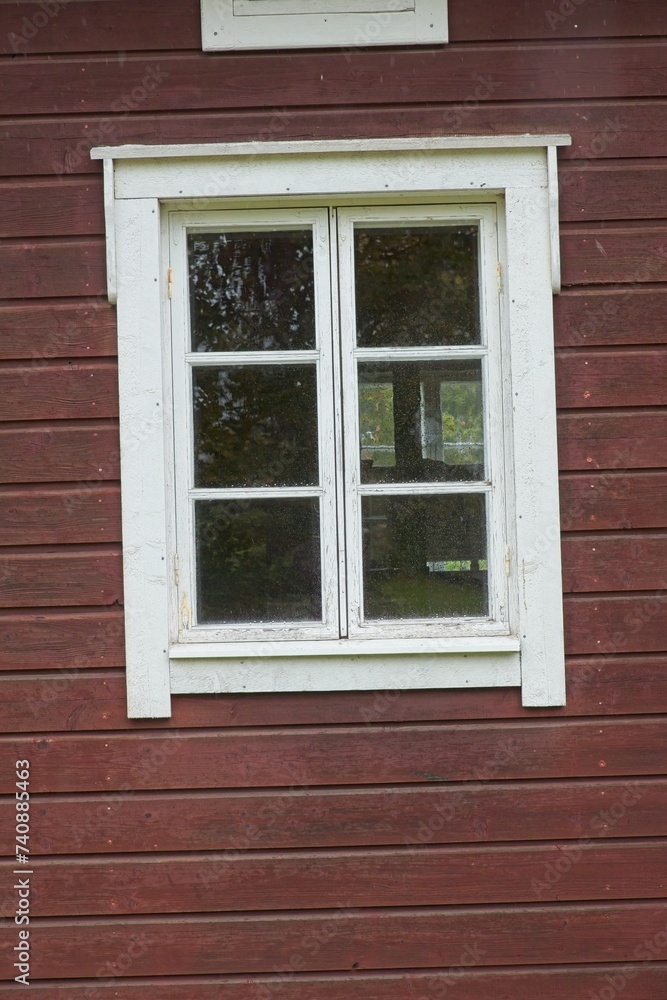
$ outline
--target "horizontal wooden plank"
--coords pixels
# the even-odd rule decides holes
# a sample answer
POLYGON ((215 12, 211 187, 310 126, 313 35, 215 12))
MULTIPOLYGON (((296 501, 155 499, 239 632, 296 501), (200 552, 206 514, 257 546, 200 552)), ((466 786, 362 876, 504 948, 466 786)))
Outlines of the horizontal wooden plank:
POLYGON ((0 674, 0 732, 86 731, 159 728, 182 728, 343 723, 386 724, 392 722, 550 717, 565 717, 667 713, 667 655, 604 656, 570 660, 567 664, 567 706, 553 709, 523 709, 518 688, 306 693, 173 697, 171 719, 135 722, 127 720, 125 678, 121 671, 80 671, 65 659, 56 673, 44 672, 42 666, 51 664, 52 653, 47 629, 43 634, 44 650, 33 647, 18 661, 5 657, 0 664, 6 670, 24 670, 23 675, 0 674))
POLYGON ((0 483, 59 482, 70 481, 117 480, 119 476, 119 451, 118 428, 116 424, 98 421, 83 424, 65 422, 47 425, 14 427, 0 426, 0 483))
MULTIPOLYGON (((201 46, 198 0, 166 4, 161 0, 143 0, 139 11, 135 0, 111 0, 101 6, 89 2, 73 3, 11 3, 0 7, 0 53, 21 55, 46 53, 197 49, 201 46)), ((492 41, 518 39, 652 36, 667 33, 667 20, 660 0, 643 0, 630 6, 618 0, 587 0, 586 4, 559 10, 560 4, 554 3, 551 8, 537 9, 527 0, 515 2, 504 0, 490 11, 484 0, 474 0, 464 6, 454 5, 449 16, 450 44, 462 41, 492 41)))
POLYGON ((667 453, 667 410, 654 409, 646 410, 586 413, 561 413, 558 418, 558 435, 559 467, 563 470, 603 470, 664 467, 667 453))
MULTIPOLYGON (((348 907, 445 906, 521 902, 647 899, 664 897, 665 840, 645 842, 571 843, 471 848, 422 846, 392 849, 268 852, 235 852, 137 858, 40 860, 39 867, 39 890, 31 904, 31 918, 51 916, 172 913, 192 913, 335 908, 344 899, 348 907)), ((16 858, 0 862, 4 884, 11 885, 16 858)), ((417 828, 410 826, 404 832, 409 844, 417 842, 417 828)))
MULTIPOLYGON (((18 613, 6 611, 0 612, 0 669, 9 671, 43 669, 65 670, 74 676, 79 669, 91 667, 114 667, 124 665, 124 637, 122 612, 118 610, 97 610, 93 612, 69 612, 47 611, 18 613)), ((55 675, 43 697, 58 697, 62 675, 55 675)))
POLYGON ((565 592, 641 591, 667 588, 667 533, 624 533, 619 535, 592 534, 584 536, 569 536, 562 540, 563 566, 563 583, 565 592))
MULTIPOLYGON (((30 922, 31 979, 115 977, 234 974, 264 972, 294 973, 293 960, 301 971, 425 968, 447 969, 474 961, 479 966, 528 966, 532 964, 637 962, 636 949, 666 932, 667 906, 654 903, 544 906, 540 905, 477 907, 435 910, 428 907, 381 911, 345 910, 344 900, 338 910, 305 915, 134 918, 75 920, 45 920, 30 922)), ((7 956, 17 941, 14 924, 0 928, 0 950, 7 956)), ((14 975, 7 957, 2 967, 5 980, 14 975)))
POLYGON ((120 549, 77 547, 69 550, 38 550, 0 555, 0 606, 7 608, 20 608, 62 606, 68 607, 122 604, 122 563, 120 549))
POLYGON ((143 0, 139 6, 135 0, 109 0, 101 5, 93 1, 75 3, 50 1, 50 3, 11 3, 0 6, 0 53, 25 55, 34 53, 97 52, 109 51, 115 54, 132 50, 197 49, 201 47, 201 29, 198 0, 186 0, 167 4, 162 0, 143 0))
POLYGON ((117 367, 113 361, 105 359, 93 361, 46 362, 36 359, 24 365, 0 367, 0 420, 10 421, 23 420, 51 420, 73 418, 103 418, 118 416, 118 384, 117 367))
MULTIPOLYGON (((289 786, 392 784, 502 779, 659 775, 664 767, 664 741, 667 737, 667 719, 649 718, 624 720, 523 720, 519 722, 457 723, 373 727, 297 727, 289 729, 224 730, 187 733, 73 734, 0 739, 0 748, 8 760, 28 759, 32 762, 31 789, 33 793, 135 789, 224 788, 289 786)), ((4 793, 14 791, 12 774, 7 767, 0 789, 4 793)))
POLYGON ((71 358, 116 355, 116 329, 115 310, 105 298, 89 298, 71 302, 52 301, 23 303, 19 305, 0 305, 0 359, 24 359, 39 363, 59 357, 71 358))
POLYGON ((667 304, 667 288, 631 285, 612 289, 569 289, 554 298, 555 331, 556 343, 559 347, 605 346, 667 343, 667 324, 663 321, 667 304))
POLYGON ((667 406, 667 347, 647 348, 616 350, 608 349, 561 349, 558 353, 556 363, 556 384, 558 405, 563 408, 592 407, 667 406))
POLYGON ((502 0, 491 8, 485 0, 472 0, 465 4, 452 4, 449 13, 450 41, 476 40, 493 42, 499 39, 520 39, 545 38, 549 39, 626 36, 647 36, 667 32, 667 12, 658 0, 643 0, 639 3, 625 3, 621 0, 582 0, 564 3, 554 1, 545 7, 536 5, 530 0, 502 0))
MULTIPOLYGON (((463 132, 469 134, 522 133, 536 131, 536 104, 530 102, 505 104, 496 102, 418 106, 389 105, 384 107, 308 109, 277 107, 271 98, 268 105, 272 110, 184 113, 178 109, 168 116, 112 114, 107 117, 89 116, 13 119, 0 123, 0 176, 53 175, 60 177, 84 173, 101 173, 101 163, 90 159, 90 149, 96 145, 131 143, 155 144, 173 142, 265 141, 269 139, 297 139, 437 135, 463 132)), ((559 149, 559 158, 580 160, 667 155, 667 108, 662 100, 626 100, 586 103, 580 98, 575 103, 549 102, 539 104, 539 131, 572 134, 573 144, 559 149)))
POLYGON ((667 472, 637 472, 628 474, 622 471, 610 471, 591 475, 566 473, 560 476, 560 492, 561 526, 564 531, 665 528, 665 497, 667 489, 667 472))
POLYGON ((104 234, 104 220, 102 186, 97 177, 83 179, 73 178, 67 180, 45 179, 22 181, 0 182, 0 237, 7 238, 15 237, 21 239, 44 236, 82 236, 104 234))
POLYGON ((488 46, 475 44, 401 50, 355 49, 344 60, 337 51, 289 53, 229 54, 217 59, 201 52, 184 54, 159 53, 152 62, 143 54, 129 54, 115 64, 104 55, 43 60, 31 57, 0 62, 0 112, 17 116, 135 111, 145 112, 290 106, 367 105, 373 93, 382 93, 382 103, 518 101, 526 99, 528 79, 532 101, 553 99, 659 97, 664 93, 661 72, 667 50, 667 42, 663 39, 591 41, 555 49, 552 43, 494 44, 491 85, 488 46))
MULTIPOLYGON (((604 781, 463 783, 436 787, 400 787, 317 791, 140 793, 122 795, 33 796, 30 856, 219 851, 231 852, 303 848, 479 843, 545 840, 574 841, 667 835, 667 779, 613 779, 604 781), (523 819, 518 830, 516 819, 519 810, 523 819)), ((11 798, 0 800, 0 855, 15 855, 13 828, 15 803, 11 798)))
POLYGON ((601 654, 609 656, 637 652, 663 651, 667 629, 667 582, 663 579, 661 588, 653 592, 619 597, 603 596, 591 598, 581 596, 567 598, 564 603, 565 619, 565 646, 568 653, 574 655, 601 654))
POLYGON ((562 163, 559 173, 560 203, 560 218, 564 221, 655 219, 667 219, 667 166, 662 161, 608 161, 604 163, 588 160, 581 163, 562 163))
POLYGON ((2 296, 6 299, 34 299, 42 297, 87 296, 101 296, 106 293, 105 252, 103 239, 86 241, 73 239, 69 241, 50 241, 34 243, 13 244, 8 242, 0 246, 0 270, 3 274, 2 296))
POLYGON ((120 501, 118 485, 101 485, 96 481, 80 482, 71 487, 36 487, 20 489, 0 489, 0 545, 63 544, 81 544, 93 542, 116 542, 120 540, 120 501))
MULTIPOLYGON (((664 995, 667 985, 667 963, 645 961, 623 965, 551 966, 517 969, 477 970, 473 968, 452 967, 444 971, 421 972, 412 970, 389 973, 363 972, 331 974, 301 974, 292 972, 259 977, 187 977, 132 980, 106 979, 102 980, 42 982, 38 985, 22 987, 21 996, 26 1000, 59 1000, 64 992, 74 1000, 183 1000, 184 995, 190 1000, 255 1000, 259 997, 273 996, 282 1000, 364 1000, 422 1000, 445 995, 445 991, 458 983, 463 987, 466 1000, 487 1000, 490 996, 504 1000, 589 1000, 593 997, 607 997, 609 989, 622 988, 623 1000, 653 1000, 664 995)), ((16 998, 16 985, 0 983, 0 998, 16 998)))
POLYGON ((617 283, 662 282, 667 281, 667 227, 657 225, 649 227, 630 226, 610 228, 561 230, 562 278, 564 286, 617 283))

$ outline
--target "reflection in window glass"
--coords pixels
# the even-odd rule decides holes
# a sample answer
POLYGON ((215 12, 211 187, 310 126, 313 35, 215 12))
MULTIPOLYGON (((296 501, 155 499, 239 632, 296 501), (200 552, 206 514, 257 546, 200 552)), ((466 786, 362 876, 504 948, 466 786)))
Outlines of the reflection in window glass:
POLYGON ((191 351, 220 351, 298 350, 315 348, 314 290, 312 232, 302 231, 203 233, 189 234, 188 245, 191 314, 191 351))
POLYGON ((402 482, 475 481, 484 477, 484 432, 481 360, 420 362, 408 361, 358 362, 361 483, 402 482))
POLYGON ((484 494, 459 494, 453 495, 391 496, 362 496, 364 619, 424 619, 488 615, 486 500, 484 494))
POLYGON ((241 487, 317 485, 318 478, 316 365, 248 365, 223 367, 194 367, 193 373, 195 487, 241 487))
POLYGON ((478 230, 476 226, 447 226, 442 225, 395 228, 355 226, 355 282, 357 341, 359 347, 470 345, 481 343, 478 294, 478 230))
POLYGON ((393 384, 389 382, 381 382, 363 381, 360 377, 359 391, 360 442, 362 469, 394 467, 396 463, 393 384))
POLYGON ((198 623, 205 624, 261 623, 322 620, 320 567, 319 502, 317 498, 260 499, 197 501, 195 505, 198 623))
POLYGON ((440 408, 443 442, 443 460, 447 465, 462 466, 482 466, 484 461, 482 388, 481 379, 477 381, 444 381, 440 383, 440 408))

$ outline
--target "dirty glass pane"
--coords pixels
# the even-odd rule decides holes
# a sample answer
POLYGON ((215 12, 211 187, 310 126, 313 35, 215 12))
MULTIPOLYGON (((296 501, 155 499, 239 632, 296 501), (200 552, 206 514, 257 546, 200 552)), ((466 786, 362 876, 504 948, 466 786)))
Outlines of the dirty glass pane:
POLYGON ((242 351, 314 349, 316 345, 314 307, 312 232, 308 229, 300 231, 203 233, 188 234, 188 249, 191 315, 191 351, 242 351))
POLYGON ((488 585, 486 523, 486 497, 479 494, 456 495, 386 496, 362 496, 364 619, 425 619, 488 615, 488 585))
POLYGON ((314 365, 255 365, 220 367, 194 367, 193 373, 195 487, 245 487, 318 485, 318 467, 316 370, 314 365))
POLYGON ((319 502, 317 498, 263 499, 201 501, 195 502, 195 518, 198 618, 200 624, 262 623, 296 621, 320 621, 322 616, 320 556, 319 502))
POLYGON ((484 438, 482 364, 480 360, 463 361, 397 362, 358 362, 361 471, 361 483, 460 481, 481 480, 484 475, 484 438))
POLYGON ((355 277, 357 344, 362 347, 469 345, 480 343, 480 328, 478 290, 478 230, 476 226, 419 226, 396 228, 364 227, 355 227, 355 277))

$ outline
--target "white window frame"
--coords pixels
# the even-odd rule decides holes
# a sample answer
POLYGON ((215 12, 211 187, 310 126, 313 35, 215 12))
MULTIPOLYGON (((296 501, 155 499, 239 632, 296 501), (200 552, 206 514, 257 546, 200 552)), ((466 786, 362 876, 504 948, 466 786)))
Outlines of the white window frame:
POLYGON ((203 50, 312 48, 333 47, 361 47, 373 45, 399 45, 440 44, 448 41, 447 0, 201 0, 203 50))
POLYGON ((241 640, 245 654, 261 657, 267 640, 337 640, 306 647, 320 655, 338 650, 338 638, 393 640, 510 635, 510 612, 505 557, 507 546, 507 520, 514 521, 514 509, 503 482, 504 467, 511 462, 511 453, 504 451, 503 419, 492 426, 490 414, 501 414, 508 404, 503 397, 497 278, 498 236, 495 205, 419 205, 410 206, 185 212, 169 211, 169 239, 172 280, 171 320, 175 502, 175 530, 179 577, 178 597, 172 601, 172 634, 177 644, 205 643, 210 655, 227 656, 227 644, 241 640), (220 489, 194 489, 193 418, 191 372, 194 367, 233 365, 254 360, 262 365, 314 362, 318 373, 318 448, 321 483, 316 487, 234 489, 224 494, 233 498, 305 496, 322 499, 321 544, 323 622, 312 623, 212 626, 197 626, 194 551, 193 499, 210 500, 221 497, 220 489), (431 495, 483 494, 487 499, 487 549, 492 560, 489 614, 483 619, 442 619, 431 621, 365 621, 363 614, 361 497, 380 494, 431 495), (485 371, 485 482, 364 485, 360 480, 357 360, 380 361, 388 357, 412 361, 480 359, 485 371), (481 243, 479 285, 482 339, 471 347, 355 348, 353 227, 356 222, 375 225, 442 224, 476 225, 481 243), (189 352, 190 325, 187 233, 290 230, 311 228, 313 237, 317 348, 310 351, 231 353, 189 352), (332 320, 341 316, 334 346, 332 342, 332 320), (332 310, 331 285, 342 290, 332 310), (345 442, 345 456, 336 444, 345 442), (339 385, 343 386, 341 410, 339 385))
MULTIPOLYGON (((567 136, 496 136, 486 137, 100 148, 91 153, 104 161, 109 297, 118 303, 122 499, 128 701, 129 717, 169 717, 171 693, 521 686, 524 706, 563 705, 565 695, 553 347, 552 292, 559 290, 556 146, 570 143, 567 136), (410 635, 409 631, 371 630, 342 639, 312 638, 195 641, 178 633, 184 610, 176 542, 174 412, 185 406, 183 383, 176 380, 170 333, 173 312, 182 328, 185 288, 176 261, 174 218, 214 219, 209 213, 246 213, 299 212, 312 219, 333 203, 346 220, 404 212, 406 219, 428 210, 445 216, 497 218, 498 260, 483 264, 496 269, 503 389, 493 390, 505 431, 504 444, 494 461, 494 476, 506 476, 507 524, 497 524, 506 546, 503 560, 509 595, 509 620, 499 628, 463 627, 410 635)), ((357 419, 353 400, 344 418, 346 427, 357 419)), ((340 260, 344 280, 349 261, 340 260)))

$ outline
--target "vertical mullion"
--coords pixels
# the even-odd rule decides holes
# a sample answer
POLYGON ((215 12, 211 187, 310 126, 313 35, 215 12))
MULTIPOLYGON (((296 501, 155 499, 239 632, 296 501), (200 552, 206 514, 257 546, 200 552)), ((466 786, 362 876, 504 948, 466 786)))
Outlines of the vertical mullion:
POLYGON ((358 634, 363 614, 361 501, 358 491, 360 479, 358 437, 358 417, 356 359, 355 273, 354 268, 354 240, 353 213, 344 209, 338 209, 338 240, 340 300, 342 399, 343 422, 345 427, 344 446, 344 475, 346 548, 347 560, 347 604, 350 634, 358 634))
POLYGON ((349 630, 347 592, 346 526, 345 509, 345 466, 343 449, 346 438, 343 411, 343 393, 341 364, 342 354, 340 308, 341 287, 339 273, 338 232, 338 209, 329 208, 329 219, 330 287, 332 291, 331 330, 333 373, 333 396, 335 456, 337 542, 339 636, 346 639, 349 630))
POLYGON ((317 212, 317 218, 313 226, 313 253, 316 308, 315 320, 319 359, 317 363, 318 419, 318 435, 320 482, 323 492, 320 501, 321 575, 324 625, 333 637, 339 635, 339 594, 338 590, 339 568, 336 486, 336 450, 337 430, 334 395, 332 391, 335 375, 335 363, 333 355, 332 328, 334 311, 332 307, 331 260, 328 210, 324 208, 317 212))

